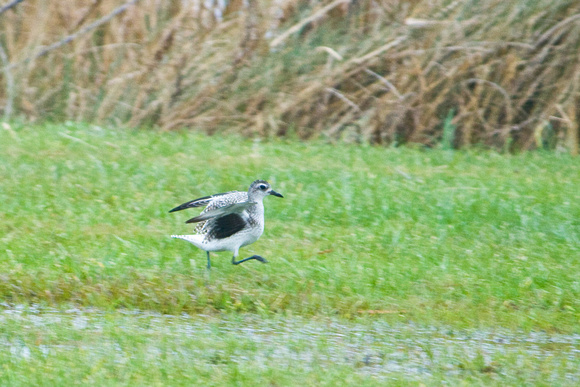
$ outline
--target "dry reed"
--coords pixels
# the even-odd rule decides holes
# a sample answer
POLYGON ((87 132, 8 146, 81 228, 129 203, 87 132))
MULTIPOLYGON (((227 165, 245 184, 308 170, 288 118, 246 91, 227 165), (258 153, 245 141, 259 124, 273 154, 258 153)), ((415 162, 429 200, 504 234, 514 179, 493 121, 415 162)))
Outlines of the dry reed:
POLYGON ((0 16, 0 58, 2 62, 0 105, 7 120, 15 114, 29 120, 78 120, 134 126, 156 125, 168 130, 186 127, 210 132, 229 130, 249 135, 274 136, 295 135, 302 138, 325 137, 330 140, 345 139, 381 144, 419 143, 433 146, 442 140, 444 127, 455 129, 450 138, 452 147, 462 147, 479 144, 505 149, 524 149, 565 147, 577 154, 580 114, 580 5, 577 0, 453 1, 338 0, 323 2, 303 0, 232 0, 225 3, 189 0, 167 2, 152 0, 72 0, 65 2, 17 1, 0 16))

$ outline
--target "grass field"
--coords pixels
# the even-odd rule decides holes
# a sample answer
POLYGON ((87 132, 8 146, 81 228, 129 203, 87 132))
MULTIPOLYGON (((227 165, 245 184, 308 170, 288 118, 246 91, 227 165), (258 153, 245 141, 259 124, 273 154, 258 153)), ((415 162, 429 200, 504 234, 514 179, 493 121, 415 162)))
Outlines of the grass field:
MULTIPOLYGON (((305 143, 289 140, 248 140, 237 137, 210 137, 188 132, 131 131, 76 124, 33 126, 6 123, 0 130, 0 297, 5 308, 1 320, 7 328, 0 335, 0 344, 15 349, 1 355, 5 383, 24 384, 45 379, 57 385, 75 363, 74 379, 100 382, 111 376, 120 383, 138 383, 138 373, 152 384, 176 381, 252 385, 255 381, 284 385, 296 380, 315 385, 340 381, 379 383, 381 376, 367 371, 366 352, 355 352, 352 362, 338 363, 322 373, 321 367, 337 349, 330 345, 334 332, 368 330, 376 332, 377 352, 387 355, 371 364, 387 364, 391 352, 408 358, 419 351, 432 360, 417 366, 428 371, 416 374, 403 367, 388 374, 391 381, 438 381, 446 379, 469 382, 568 384, 578 380, 578 337, 580 325, 580 161, 565 154, 537 152, 511 156, 480 150, 462 152, 305 143), (183 241, 169 239, 168 234, 189 232, 192 227, 183 222, 196 212, 168 214, 168 210, 192 198, 233 189, 243 190, 256 178, 267 179, 285 198, 266 198, 266 231, 258 242, 242 249, 240 258, 259 253, 271 262, 266 265, 254 262, 232 267, 229 253, 214 254, 212 273, 206 273, 204 253, 183 241), (295 320, 297 332, 317 324, 336 324, 324 334, 302 336, 295 352, 314 357, 313 368, 277 367, 275 358, 257 370, 238 359, 270 359, 268 349, 292 344, 291 336, 255 343, 250 334, 220 333, 211 327, 233 322, 257 328, 295 320), (413 337, 413 331, 502 332, 524 338, 514 352, 487 353, 476 345, 471 358, 463 353, 461 341, 430 349, 441 335, 433 332, 390 351, 400 337, 373 324, 404 330, 404 337, 413 337), (554 344, 543 357, 526 350, 525 335, 543 331, 549 338, 564 335, 571 340, 565 350, 554 344), (63 323, 43 322, 43 310, 63 310, 74 307, 99 311, 87 316, 89 329, 77 329, 66 315, 58 317, 63 323), (164 321, 185 313, 191 317, 171 323, 187 327, 203 324, 210 333, 173 333, 164 321), (219 351, 192 364, 183 347, 205 354, 208 347, 219 351), (125 309, 157 314, 158 323, 148 323, 152 317, 119 313, 125 309), (34 305, 40 312, 8 313, 17 305, 34 305), (115 358, 119 345, 129 354, 125 360, 115 358), (39 347, 45 340, 54 348, 45 355, 39 347), (234 360, 221 359, 227 351, 235 351, 234 360), (159 332, 144 329, 143 324, 159 326, 159 332), (156 364, 150 363, 149 356, 161 357, 156 364), (100 353, 91 350, 102 342, 100 353)), ((359 337, 358 349, 369 344, 359 337)))

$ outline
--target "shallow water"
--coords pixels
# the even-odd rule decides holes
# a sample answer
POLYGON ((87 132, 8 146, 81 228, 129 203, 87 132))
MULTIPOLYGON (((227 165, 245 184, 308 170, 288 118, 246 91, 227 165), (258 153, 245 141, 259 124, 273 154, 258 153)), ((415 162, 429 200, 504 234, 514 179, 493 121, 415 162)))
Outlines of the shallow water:
POLYGON ((114 356, 116 362, 123 363, 131 360, 136 354, 129 341, 120 339, 124 335, 135 337, 142 337, 140 351, 145 350, 149 362, 161 362, 169 356, 186 362, 193 361, 215 364, 233 363, 266 369, 272 365, 310 370, 330 364, 354 367, 357 372, 387 379, 392 374, 416 375, 418 379, 435 374, 456 375, 475 364, 480 372, 510 372, 520 366, 540 365, 554 371, 548 376, 554 380, 564 380, 573 384, 580 382, 580 335, 549 334, 545 332, 513 332, 498 330, 456 330, 449 328, 422 327, 411 324, 390 324, 379 319, 355 321, 327 318, 262 318, 256 315, 228 316, 175 316, 131 311, 110 313, 86 309, 71 309, 67 311, 33 307, 1 305, 0 314, 0 326, 12 326, 12 331, 0 333, 0 350, 11 355, 13 359, 22 361, 82 350, 94 357, 114 356), (40 332, 59 332, 58 339, 45 343, 29 339, 40 332))

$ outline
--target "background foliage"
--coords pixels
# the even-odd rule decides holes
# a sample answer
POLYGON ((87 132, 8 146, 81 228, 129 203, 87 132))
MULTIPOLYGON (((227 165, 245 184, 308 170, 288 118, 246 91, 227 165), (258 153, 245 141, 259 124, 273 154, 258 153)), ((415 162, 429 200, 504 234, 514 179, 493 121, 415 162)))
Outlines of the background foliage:
POLYGON ((227 2, 132 0, 126 3, 112 0, 76 0, 53 2, 25 0, 0 15, 0 58, 3 64, 0 104, 6 118, 17 114, 32 120, 77 120, 133 126, 156 125, 168 130, 185 126, 210 132, 229 130, 247 135, 317 137, 384 144, 419 143, 432 145, 441 141, 453 147, 483 144, 505 149, 521 149, 566 147, 577 153, 580 97, 580 4, 575 0, 454 1, 444 0, 371 0, 322 2, 302 0, 234 0, 227 2))

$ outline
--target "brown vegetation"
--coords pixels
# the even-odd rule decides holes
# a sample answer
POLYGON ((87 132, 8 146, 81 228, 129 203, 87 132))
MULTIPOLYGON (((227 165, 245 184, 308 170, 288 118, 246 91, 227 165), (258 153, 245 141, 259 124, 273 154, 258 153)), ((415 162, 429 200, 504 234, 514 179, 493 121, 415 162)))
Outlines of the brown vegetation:
POLYGON ((264 136, 291 135, 362 141, 381 144, 419 143, 432 145, 443 141, 454 147, 483 144, 506 149, 565 146, 577 153, 580 115, 580 3, 576 0, 453 1, 339 0, 321 2, 305 0, 231 0, 223 6, 200 0, 163 1, 151 0, 75 0, 50 2, 23 0, 0 14, 0 59, 2 63, 0 105, 7 119, 16 114, 32 120, 79 120, 135 126, 156 125, 168 130, 185 127, 211 132, 228 130, 264 136))

